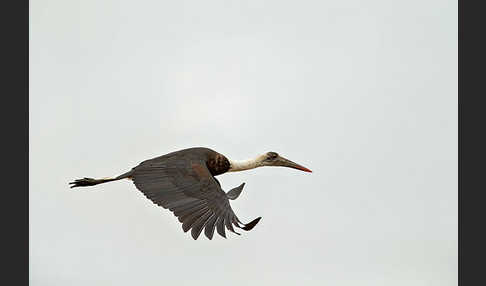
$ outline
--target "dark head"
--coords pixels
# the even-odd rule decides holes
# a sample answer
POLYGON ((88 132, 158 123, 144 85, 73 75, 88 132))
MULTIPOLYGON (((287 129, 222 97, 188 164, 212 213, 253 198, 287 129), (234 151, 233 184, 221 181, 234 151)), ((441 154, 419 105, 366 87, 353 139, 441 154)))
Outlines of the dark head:
POLYGON ((311 170, 298 164, 291 161, 279 155, 278 153, 274 152, 266 152, 268 153, 264 154, 261 162, 261 166, 279 166, 288 167, 296 169, 307 172, 312 172, 311 170))

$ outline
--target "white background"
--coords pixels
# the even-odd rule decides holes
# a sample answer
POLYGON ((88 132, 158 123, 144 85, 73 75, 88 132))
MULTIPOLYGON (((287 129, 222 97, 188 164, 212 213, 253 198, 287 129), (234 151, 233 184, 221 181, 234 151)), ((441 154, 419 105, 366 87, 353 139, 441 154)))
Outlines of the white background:
POLYGON ((193 1, 31 0, 30 35, 30 285, 299 285, 434 285, 441 286, 457 284, 457 1, 430 0, 252 1, 193 1), (209 147, 233 159, 246 159, 272 150, 315 171, 311 174, 285 168, 265 168, 219 176, 225 190, 247 182, 241 197, 231 203, 239 218, 246 222, 258 216, 264 217, 254 229, 239 236, 191 239, 172 213, 153 204, 127 180, 83 189, 69 189, 67 182, 80 177, 105 177, 119 175, 146 159, 195 145, 209 147))

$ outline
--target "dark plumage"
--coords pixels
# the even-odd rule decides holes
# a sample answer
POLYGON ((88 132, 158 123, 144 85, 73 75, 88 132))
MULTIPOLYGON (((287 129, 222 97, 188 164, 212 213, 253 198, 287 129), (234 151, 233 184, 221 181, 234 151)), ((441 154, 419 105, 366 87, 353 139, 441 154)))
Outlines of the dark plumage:
MULTIPOLYGON (((240 194, 244 186, 244 183, 225 194, 215 176, 231 171, 231 162, 226 157, 210 149, 198 147, 178 151, 144 161, 129 171, 115 178, 99 179, 86 178, 76 180, 70 183, 72 188, 90 186, 123 179, 131 179, 137 188, 149 199, 154 203, 173 212, 181 223, 184 232, 191 230, 192 238, 197 239, 203 230, 208 239, 212 239, 215 229, 221 236, 226 237, 225 229, 237 234, 233 226, 248 231, 252 229, 259 221, 261 216, 247 224, 243 224, 234 213, 229 203, 229 199, 235 200, 240 194)), ((286 165, 276 161, 278 155, 271 151, 268 156, 261 157, 262 165, 272 165, 271 160, 275 161, 274 166, 287 166, 307 171, 309 170, 288 160, 286 165), (295 165, 287 165, 291 163, 295 165)))

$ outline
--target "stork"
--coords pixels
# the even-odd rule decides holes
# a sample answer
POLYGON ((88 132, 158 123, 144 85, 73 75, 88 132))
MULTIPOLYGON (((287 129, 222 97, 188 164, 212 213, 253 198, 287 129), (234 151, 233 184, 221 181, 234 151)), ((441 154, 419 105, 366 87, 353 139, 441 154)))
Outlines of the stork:
POLYGON ((226 238, 225 228, 234 233, 241 234, 234 230, 233 225, 246 231, 250 230, 260 221, 261 216, 246 224, 242 223, 235 214, 230 205, 229 200, 235 200, 243 190, 245 183, 226 192, 221 187, 220 182, 214 177, 229 172, 234 172, 252 169, 265 166, 279 166, 288 167, 308 172, 312 171, 281 156, 275 152, 268 152, 250 160, 238 161, 231 160, 219 153, 208 148, 197 147, 178 151, 144 161, 129 171, 116 177, 99 179, 88 178, 78 179, 69 183, 71 188, 92 186, 104 183, 125 179, 132 180, 138 190, 154 203, 173 212, 181 223, 184 232, 191 230, 191 234, 194 240, 198 238, 203 229, 207 238, 212 239, 215 229, 222 237, 226 238))

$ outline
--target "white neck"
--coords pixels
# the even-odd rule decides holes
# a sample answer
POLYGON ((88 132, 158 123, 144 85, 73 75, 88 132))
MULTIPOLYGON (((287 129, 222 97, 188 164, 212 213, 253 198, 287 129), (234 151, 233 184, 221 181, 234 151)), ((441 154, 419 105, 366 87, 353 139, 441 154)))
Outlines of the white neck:
POLYGON ((229 160, 230 164, 230 168, 227 172, 233 172, 247 170, 256 168, 262 166, 261 163, 264 160, 263 155, 261 155, 253 159, 238 161, 229 160))

